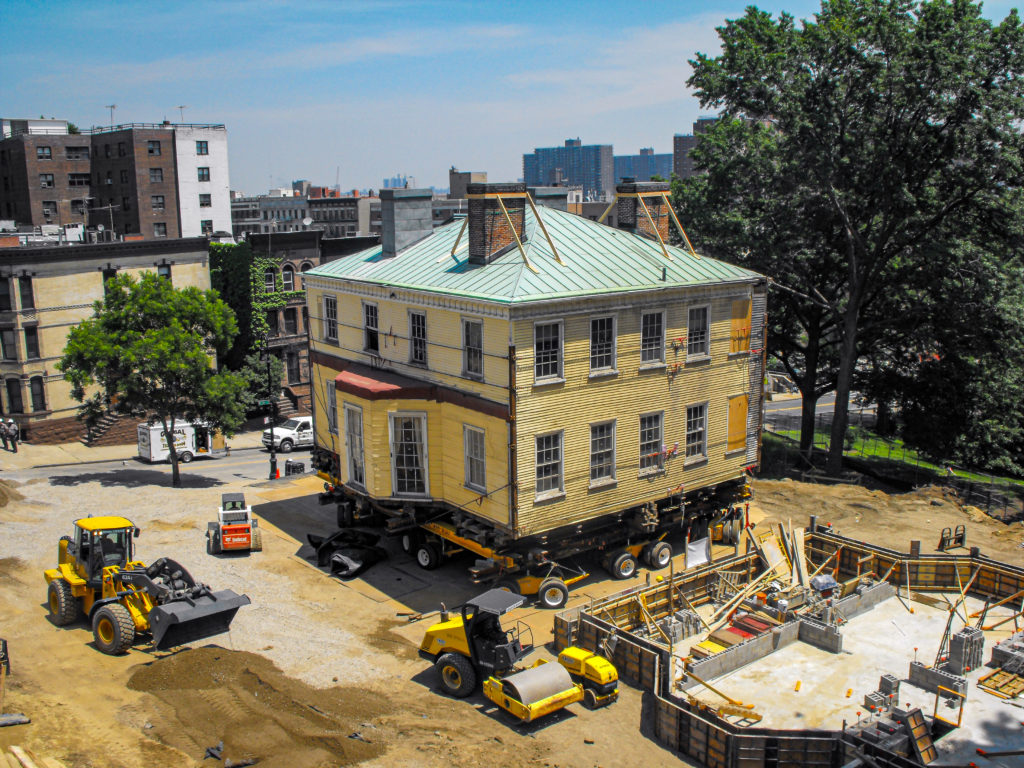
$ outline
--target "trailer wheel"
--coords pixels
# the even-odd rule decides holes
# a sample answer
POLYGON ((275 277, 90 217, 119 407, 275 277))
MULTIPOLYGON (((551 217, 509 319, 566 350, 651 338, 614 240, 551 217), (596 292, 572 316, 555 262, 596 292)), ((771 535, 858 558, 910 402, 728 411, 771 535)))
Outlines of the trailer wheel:
POLYGON ((186 451, 179 455, 179 461, 182 463, 190 463, 193 459, 192 453, 186 451))
POLYGON ((105 654, 112 655, 121 654, 131 646, 135 637, 135 625, 127 608, 118 603, 110 603, 99 608, 94 615, 92 624, 95 643, 98 649, 105 654))
POLYGON ((70 586, 67 581, 61 578, 51 581, 48 588, 48 601, 51 621, 58 626, 65 626, 74 622, 78 616, 79 608, 70 586))
POLYGON ((341 502, 337 504, 337 523, 339 528, 347 528, 352 527, 354 520, 351 502, 341 502))
POLYGON ((418 532, 414 530, 410 530, 403 533, 400 538, 400 542, 402 551, 410 555, 415 554, 421 543, 421 538, 418 532))
POLYGON ((671 545, 667 542, 662 541, 653 543, 646 552, 646 560, 648 565, 653 569, 659 570, 667 567, 672 558, 673 552, 671 545))
POLYGON ((637 562, 636 557, 627 551, 622 551, 610 559, 611 566, 609 570, 612 576, 616 579, 622 580, 630 578, 635 575, 637 568, 637 562))
POLYGON ((476 687, 477 679, 477 674, 470 661, 463 656, 455 653, 448 653, 441 656, 435 664, 435 668, 440 686, 448 694, 457 698, 464 698, 470 695, 476 687))
POLYGON ((435 570, 441 563, 441 552, 439 547, 432 542, 424 542, 417 548, 415 556, 419 566, 425 570, 435 570))
POLYGON ((568 600, 569 594, 568 586, 562 580, 556 577, 551 577, 543 581, 540 586, 538 593, 539 599, 543 607, 550 609, 559 609, 565 606, 568 600))

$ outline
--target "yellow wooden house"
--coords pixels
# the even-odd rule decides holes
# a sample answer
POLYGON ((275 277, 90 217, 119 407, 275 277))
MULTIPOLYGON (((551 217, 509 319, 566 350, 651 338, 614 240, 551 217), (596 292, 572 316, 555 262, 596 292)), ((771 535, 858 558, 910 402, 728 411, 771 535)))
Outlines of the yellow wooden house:
POLYGON ((508 562, 613 547, 631 537, 654 536, 671 524, 708 523, 746 494, 745 471, 759 460, 766 278, 753 272, 667 244, 671 214, 664 185, 633 183, 617 188, 617 230, 554 207, 536 206, 522 184, 470 184, 468 216, 436 229, 431 228, 429 190, 384 190, 382 245, 306 272, 317 464, 338 495, 346 516, 383 518, 393 530, 439 522, 454 535, 447 538, 511 556, 508 562))

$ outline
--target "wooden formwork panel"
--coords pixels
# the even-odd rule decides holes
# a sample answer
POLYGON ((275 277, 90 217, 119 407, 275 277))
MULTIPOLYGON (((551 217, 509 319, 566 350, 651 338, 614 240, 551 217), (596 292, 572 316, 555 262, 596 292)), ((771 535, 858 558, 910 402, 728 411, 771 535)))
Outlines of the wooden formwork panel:
POLYGON ((553 632, 555 648, 558 652, 573 644, 575 626, 578 622, 578 613, 576 619, 571 619, 565 616, 559 615, 555 615, 553 623, 553 632))

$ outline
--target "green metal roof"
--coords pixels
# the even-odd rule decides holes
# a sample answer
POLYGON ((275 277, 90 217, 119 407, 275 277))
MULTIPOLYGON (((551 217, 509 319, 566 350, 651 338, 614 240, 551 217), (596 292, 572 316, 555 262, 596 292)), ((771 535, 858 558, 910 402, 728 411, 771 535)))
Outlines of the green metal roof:
POLYGON ((759 280, 760 274, 710 257, 697 258, 682 248, 666 246, 673 260, 666 260, 657 242, 567 212, 545 207, 538 210, 565 266, 557 262, 531 208, 526 209, 524 252, 538 272, 530 271, 516 247, 486 265, 468 264, 468 231, 463 234, 454 258, 450 255, 463 223, 460 219, 434 230, 432 234, 390 258, 383 258, 380 246, 318 266, 304 274, 454 295, 462 297, 511 304, 611 293, 663 289, 669 286, 691 286, 759 280))

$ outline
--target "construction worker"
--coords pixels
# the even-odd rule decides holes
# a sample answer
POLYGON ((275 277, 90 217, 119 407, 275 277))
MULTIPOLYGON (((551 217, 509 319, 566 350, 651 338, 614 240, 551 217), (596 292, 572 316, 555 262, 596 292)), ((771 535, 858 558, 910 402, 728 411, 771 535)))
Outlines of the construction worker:
POLYGON ((7 424, 6 435, 7 439, 10 443, 11 449, 14 453, 18 452, 19 429, 17 424, 13 419, 9 419, 7 424))

